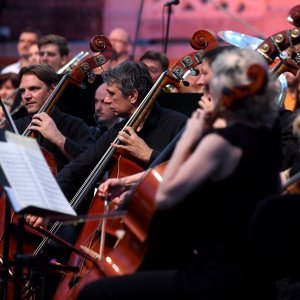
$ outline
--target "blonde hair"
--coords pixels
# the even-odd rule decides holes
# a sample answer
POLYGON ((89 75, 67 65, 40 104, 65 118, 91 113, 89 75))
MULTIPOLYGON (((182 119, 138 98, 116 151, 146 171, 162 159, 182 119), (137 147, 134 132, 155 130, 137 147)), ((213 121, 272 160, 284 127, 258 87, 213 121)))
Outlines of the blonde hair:
POLYGON ((278 96, 278 92, 276 88, 274 79, 270 74, 267 63, 263 57, 257 52, 253 50, 237 48, 225 51, 220 54, 212 64, 213 78, 210 84, 210 89, 214 98, 221 101, 222 98, 226 91, 231 91, 236 88, 249 85, 254 80, 248 77, 248 70, 251 65, 258 64, 265 70, 267 77, 265 85, 262 90, 253 95, 244 97, 244 98, 237 101, 233 101, 233 104, 225 109, 232 111, 239 117, 256 125, 272 125, 278 113, 278 108, 276 103, 278 96))

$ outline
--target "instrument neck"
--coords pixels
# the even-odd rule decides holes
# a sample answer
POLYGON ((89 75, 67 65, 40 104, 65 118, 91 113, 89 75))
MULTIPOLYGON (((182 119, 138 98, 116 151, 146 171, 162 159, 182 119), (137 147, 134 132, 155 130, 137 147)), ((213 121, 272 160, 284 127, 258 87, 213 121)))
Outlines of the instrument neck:
POLYGON ((0 97, 0 103, 3 111, 5 115, 5 117, 9 124, 15 134, 19 134, 17 127, 15 125, 14 121, 11 116, 6 107, 4 103, 1 99, 0 97))

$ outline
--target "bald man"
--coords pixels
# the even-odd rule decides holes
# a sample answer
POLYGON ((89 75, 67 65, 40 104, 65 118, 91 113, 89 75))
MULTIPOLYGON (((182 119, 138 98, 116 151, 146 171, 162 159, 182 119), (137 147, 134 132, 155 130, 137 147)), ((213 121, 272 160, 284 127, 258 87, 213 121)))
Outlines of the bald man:
POLYGON ((117 116, 116 116, 114 112, 113 112, 108 104, 104 102, 107 93, 106 88, 106 83, 102 83, 97 89, 95 93, 95 116, 94 114, 95 121, 97 126, 93 129, 95 138, 96 138, 100 137, 103 133, 109 129, 121 120, 122 119, 117 116))
POLYGON ((114 28, 110 33, 108 37, 112 44, 112 46, 115 52, 115 58, 111 60, 110 67, 113 67, 118 64, 122 62, 130 59, 131 45, 131 41, 129 33, 124 29, 122 28, 114 28))

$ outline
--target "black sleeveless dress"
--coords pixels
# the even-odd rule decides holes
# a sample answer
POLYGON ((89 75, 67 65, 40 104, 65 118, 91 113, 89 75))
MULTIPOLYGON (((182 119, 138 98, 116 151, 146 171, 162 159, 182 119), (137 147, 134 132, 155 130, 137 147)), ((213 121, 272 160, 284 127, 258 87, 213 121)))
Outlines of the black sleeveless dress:
POLYGON ((264 127, 257 128, 240 124, 236 124, 226 128, 209 130, 206 134, 213 132, 221 136, 231 144, 242 149, 242 157, 237 167, 231 175, 224 180, 216 181, 209 180, 194 191, 183 201, 171 211, 157 213, 154 217, 152 230, 149 242, 149 254, 141 268, 146 268, 175 269, 181 270, 177 285, 178 293, 188 297, 200 299, 245 299, 247 287, 248 267, 248 250, 247 243, 250 218, 257 204, 263 199, 270 195, 275 195, 280 193, 279 174, 281 155, 281 142, 279 128, 275 127, 271 129, 264 127))
POLYGON ((190 195, 178 206, 177 211, 184 219, 184 227, 194 239, 186 241, 184 253, 192 250, 192 256, 188 256, 186 267, 182 274, 187 285, 194 286, 195 292, 205 299, 205 294, 211 299, 223 299, 227 295, 232 299, 236 294, 236 298, 245 299, 243 292, 246 288, 248 263, 247 243, 249 222, 256 205, 267 196, 279 193, 279 172, 281 156, 281 149, 280 134, 275 128, 271 129, 263 127, 257 128, 247 126, 240 124, 236 124, 227 128, 211 130, 221 136, 231 144, 242 149, 243 154, 237 167, 233 173, 224 180, 216 181, 209 180, 190 195))

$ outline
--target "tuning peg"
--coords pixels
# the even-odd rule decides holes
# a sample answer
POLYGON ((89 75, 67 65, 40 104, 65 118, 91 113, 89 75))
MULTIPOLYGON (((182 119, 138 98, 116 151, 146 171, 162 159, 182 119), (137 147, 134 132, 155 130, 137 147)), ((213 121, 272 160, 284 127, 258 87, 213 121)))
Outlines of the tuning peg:
POLYGON ((291 55, 291 58, 296 62, 299 67, 300 63, 300 51, 296 51, 298 50, 294 51, 293 51, 291 55))
POLYGON ((87 79, 88 83, 93 83, 95 81, 96 77, 95 73, 91 72, 90 72, 88 73, 87 74, 87 79))
POLYGON ((187 81, 185 80, 184 80, 182 80, 183 85, 187 87, 191 84, 187 81))
POLYGON ((200 72, 198 69, 196 69, 192 68, 191 70, 190 68, 190 74, 193 76, 198 76, 200 72))

